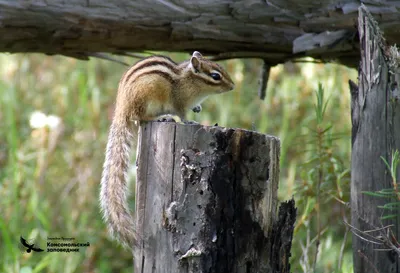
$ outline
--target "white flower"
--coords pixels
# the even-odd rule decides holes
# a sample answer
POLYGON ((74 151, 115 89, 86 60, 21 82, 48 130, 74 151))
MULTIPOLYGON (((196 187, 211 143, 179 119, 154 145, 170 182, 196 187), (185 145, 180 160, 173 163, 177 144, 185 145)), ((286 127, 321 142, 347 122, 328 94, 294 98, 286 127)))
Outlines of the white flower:
POLYGON ((32 113, 30 119, 30 126, 35 129, 42 128, 46 126, 47 116, 43 113, 39 111, 36 111, 32 113))
POLYGON ((35 129, 41 128, 48 127, 51 129, 55 129, 59 126, 61 122, 61 118, 57 116, 53 115, 48 116, 42 112, 38 111, 36 111, 31 114, 30 121, 30 126, 35 129))
POLYGON ((49 115, 47 118, 47 126, 52 129, 54 129, 58 127, 59 126, 61 122, 61 118, 57 116, 53 115, 49 115))

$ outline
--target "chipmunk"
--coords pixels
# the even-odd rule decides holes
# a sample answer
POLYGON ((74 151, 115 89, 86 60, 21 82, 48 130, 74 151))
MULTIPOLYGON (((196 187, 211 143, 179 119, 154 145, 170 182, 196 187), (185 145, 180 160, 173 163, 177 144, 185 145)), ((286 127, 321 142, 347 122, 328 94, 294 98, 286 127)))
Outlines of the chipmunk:
POLYGON ((101 182, 100 203, 103 216, 111 234, 126 247, 130 248, 137 243, 137 237, 134 229, 134 225, 127 201, 128 194, 127 173, 129 167, 131 148, 137 140, 139 121, 150 121, 167 114, 176 115, 184 120, 186 110, 191 109, 196 112, 201 110, 200 104, 208 95, 217 94, 233 90, 234 84, 227 72, 219 65, 203 57, 199 52, 195 51, 189 60, 178 64, 164 56, 152 56, 138 62, 127 70, 119 82, 115 112, 109 133, 101 182))

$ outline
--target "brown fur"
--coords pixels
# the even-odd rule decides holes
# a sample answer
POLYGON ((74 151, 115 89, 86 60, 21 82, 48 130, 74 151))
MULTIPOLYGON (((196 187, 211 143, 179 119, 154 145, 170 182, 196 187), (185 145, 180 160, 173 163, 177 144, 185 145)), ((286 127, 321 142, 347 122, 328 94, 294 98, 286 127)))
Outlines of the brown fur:
POLYGON ((184 120, 185 111, 196 106, 209 95, 230 91, 234 88, 234 84, 226 71, 217 64, 202 57, 200 53, 194 52, 191 60, 177 64, 167 57, 159 56, 150 57, 135 64, 122 77, 119 84, 114 118, 110 128, 101 183, 100 200, 103 217, 109 228, 111 234, 115 237, 126 247, 131 247, 137 244, 137 235, 134 230, 133 218, 128 207, 127 198, 129 192, 127 182, 127 172, 129 167, 131 147, 136 143, 138 125, 132 121, 144 121, 153 120, 162 115, 169 114, 177 115, 184 120), (221 80, 214 80, 209 73, 217 73, 221 75, 221 80))

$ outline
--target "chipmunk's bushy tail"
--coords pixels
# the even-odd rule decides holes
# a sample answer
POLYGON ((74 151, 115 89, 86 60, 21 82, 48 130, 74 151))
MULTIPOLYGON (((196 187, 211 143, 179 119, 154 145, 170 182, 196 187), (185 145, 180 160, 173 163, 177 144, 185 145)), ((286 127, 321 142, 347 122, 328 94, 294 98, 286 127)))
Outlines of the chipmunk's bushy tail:
POLYGON ((108 226, 110 233, 114 237, 126 247, 131 249, 137 242, 137 237, 134 228, 133 218, 128 206, 127 200, 129 192, 127 177, 130 161, 131 147, 136 143, 138 126, 129 121, 121 122, 114 120, 110 128, 101 182, 100 201, 103 217, 108 226))

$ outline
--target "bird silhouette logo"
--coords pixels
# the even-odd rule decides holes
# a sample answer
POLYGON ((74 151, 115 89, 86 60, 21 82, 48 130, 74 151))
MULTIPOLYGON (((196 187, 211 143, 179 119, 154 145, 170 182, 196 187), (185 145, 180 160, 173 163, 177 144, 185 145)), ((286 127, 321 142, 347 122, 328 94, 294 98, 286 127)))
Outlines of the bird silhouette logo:
POLYGON ((40 252, 45 251, 39 247, 34 247, 35 245, 36 244, 32 243, 31 244, 26 241, 28 240, 25 240, 21 235, 20 237, 20 241, 22 245, 26 248, 26 252, 29 253, 31 253, 31 251, 40 252))

